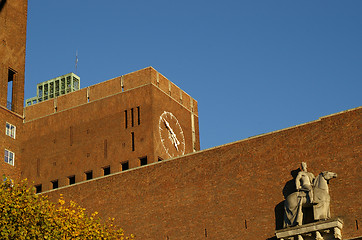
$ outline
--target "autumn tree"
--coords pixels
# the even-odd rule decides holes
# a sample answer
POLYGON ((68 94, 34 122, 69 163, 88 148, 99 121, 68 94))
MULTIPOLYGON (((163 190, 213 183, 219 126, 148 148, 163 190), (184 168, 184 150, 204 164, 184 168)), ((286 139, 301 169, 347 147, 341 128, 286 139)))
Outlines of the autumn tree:
POLYGON ((50 202, 46 196, 35 194, 34 189, 27 187, 27 183, 26 179, 15 185, 11 180, 5 178, 0 185, 0 239, 98 239, 134 239, 133 235, 128 237, 124 236, 123 230, 113 225, 114 218, 107 221, 103 221, 97 216, 98 212, 88 215, 85 210, 74 202, 67 202, 61 197, 57 203, 50 202))

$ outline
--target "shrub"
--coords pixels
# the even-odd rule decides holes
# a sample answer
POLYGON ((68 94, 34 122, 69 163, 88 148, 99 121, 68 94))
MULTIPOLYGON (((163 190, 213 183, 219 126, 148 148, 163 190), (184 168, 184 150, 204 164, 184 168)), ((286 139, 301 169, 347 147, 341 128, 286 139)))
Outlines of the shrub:
POLYGON ((38 195, 34 193, 34 189, 28 187, 26 179, 19 183, 15 184, 10 180, 5 177, 0 186, 0 239, 98 239, 134 239, 133 235, 128 237, 124 236, 123 230, 114 226, 114 218, 107 221, 103 221, 97 216, 98 212, 88 215, 84 209, 71 200, 68 204, 61 196, 58 203, 50 202, 45 195, 38 195))

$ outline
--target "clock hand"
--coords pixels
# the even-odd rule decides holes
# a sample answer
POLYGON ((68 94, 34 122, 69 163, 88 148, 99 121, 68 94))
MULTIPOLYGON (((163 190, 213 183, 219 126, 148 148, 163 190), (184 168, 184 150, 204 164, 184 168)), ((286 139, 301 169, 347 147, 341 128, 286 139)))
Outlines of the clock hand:
POLYGON ((169 131, 170 132, 172 141, 177 151, 178 151, 178 145, 180 145, 180 143, 176 136, 176 135, 173 130, 170 126, 168 122, 168 121, 163 118, 162 119, 164 122, 166 126, 166 127, 169 131))

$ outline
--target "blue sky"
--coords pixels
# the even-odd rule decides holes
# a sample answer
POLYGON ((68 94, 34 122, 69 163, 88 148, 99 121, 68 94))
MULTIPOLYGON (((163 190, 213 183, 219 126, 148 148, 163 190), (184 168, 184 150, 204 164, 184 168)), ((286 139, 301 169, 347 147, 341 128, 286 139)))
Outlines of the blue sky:
POLYGON ((362 72, 362 0, 337 1, 333 0, 305 1, 275 0, 225 0, 221 1, 187 0, 180 1, 162 0, 107 0, 99 1, 61 0, 29 0, 28 14, 25 99, 35 96, 37 83, 71 72, 75 71, 75 55, 77 50, 79 59, 77 73, 81 78, 81 88, 147 67, 152 66, 198 101, 199 111, 201 148, 204 149, 315 120, 323 116, 361 106, 362 72))

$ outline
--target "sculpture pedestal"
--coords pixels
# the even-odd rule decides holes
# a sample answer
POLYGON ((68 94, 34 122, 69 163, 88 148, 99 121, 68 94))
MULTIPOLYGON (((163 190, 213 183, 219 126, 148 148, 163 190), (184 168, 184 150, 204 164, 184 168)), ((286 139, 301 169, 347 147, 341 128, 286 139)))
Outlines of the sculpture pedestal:
POLYGON ((338 218, 336 219, 332 219, 306 224, 299 226, 291 227, 279 230, 275 232, 277 239, 284 240, 341 240, 342 236, 341 232, 343 225, 343 221, 338 218))

